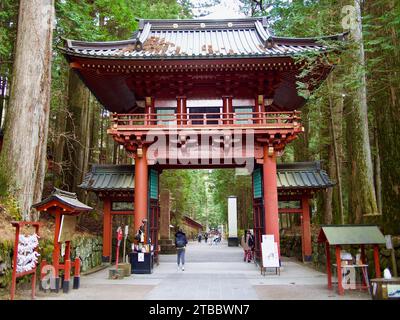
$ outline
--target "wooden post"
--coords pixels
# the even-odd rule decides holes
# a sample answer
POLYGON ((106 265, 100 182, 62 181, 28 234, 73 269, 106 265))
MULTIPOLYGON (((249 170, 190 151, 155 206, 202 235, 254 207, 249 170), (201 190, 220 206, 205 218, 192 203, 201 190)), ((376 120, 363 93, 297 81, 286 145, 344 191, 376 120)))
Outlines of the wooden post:
POLYGON ((111 201, 109 196, 106 196, 103 201, 103 245, 102 262, 111 262, 111 245, 112 233, 111 226, 112 222, 111 215, 111 201))
POLYGON ((273 148, 268 146, 269 145, 264 145, 263 149, 264 153, 263 172, 263 180, 264 204, 265 230, 266 234, 274 234, 274 241, 277 242, 278 248, 278 254, 280 258, 280 246, 279 225, 278 202, 277 184, 276 163, 276 154, 273 148))
POLYGON ((11 300, 14 300, 14 297, 16 288, 16 284, 17 264, 18 251, 19 239, 20 227, 17 223, 15 226, 16 227, 16 231, 14 245, 13 267, 12 276, 11 290, 10 297, 11 300))
POLYGON ((303 261, 307 261, 308 262, 312 260, 312 251, 311 234, 310 215, 309 204, 309 200, 307 196, 303 195, 301 200, 302 204, 302 231, 303 239, 302 239, 304 251, 303 252, 303 261))
POLYGON ((80 266, 81 266, 80 262, 80 258, 78 257, 75 258, 74 267, 74 276, 73 285, 73 289, 79 289, 80 283, 80 266))
POLYGON ((145 100, 145 120, 146 118, 145 124, 148 125, 154 125, 153 121, 154 117, 155 110, 154 109, 154 99, 151 97, 146 97, 145 100))
MULTIPOLYGON (((65 259, 64 262, 64 276, 63 287, 63 291, 64 293, 68 293, 69 292, 70 280, 71 265, 71 261, 68 259, 65 259)), ((66 256, 64 257, 66 258, 66 256)))
POLYGON ((134 234, 137 234, 142 223, 142 219, 147 219, 148 209, 148 174, 147 155, 146 157, 147 150, 147 146, 142 146, 142 154, 135 153, 135 174, 134 181, 135 179, 134 198, 134 207, 135 205, 134 214, 134 234))
POLYGON ((177 96, 177 124, 180 125, 185 125, 187 122, 186 117, 187 119, 187 110, 186 97, 184 96, 177 96))
POLYGON ((335 248, 336 259, 337 267, 337 275, 338 287, 338 291, 339 295, 344 295, 344 289, 342 285, 342 277, 341 258, 341 254, 340 256, 341 251, 341 247, 338 245, 336 245, 335 248))
POLYGON ((227 118, 229 119, 227 122, 227 124, 233 124, 233 119, 232 121, 233 113, 233 97, 231 96, 227 96, 227 110, 228 114, 227 118))
POLYGON ((264 95, 257 95, 256 99, 255 100, 255 112, 257 112, 258 113, 256 117, 259 120, 256 120, 256 123, 263 123, 264 119, 263 119, 264 117, 262 113, 265 112, 264 101, 264 95))
POLYGON ((380 262, 379 257, 379 246, 375 244, 374 247, 374 259, 376 278, 381 278, 380 262))
POLYGON ((223 96, 222 99, 223 104, 222 109, 222 114, 223 112, 222 119, 223 119, 222 123, 225 124, 229 123, 229 121, 227 119, 229 118, 228 111, 228 98, 227 96, 223 96))
POLYGON ((328 289, 332 289, 332 278, 331 265, 330 248, 329 243, 327 242, 325 242, 326 261, 327 274, 328 284, 328 289))
POLYGON ((58 241, 60 231, 61 223, 61 209, 57 208, 55 211, 55 225, 54 240, 53 261, 53 265, 55 269, 55 275, 54 273, 55 278, 54 281, 55 287, 54 291, 58 293, 60 283, 59 272, 60 249, 60 245, 58 241))
MULTIPOLYGON (((361 253, 361 257, 360 255, 361 262, 362 264, 366 264, 365 250, 365 246, 362 244, 360 245, 361 253)), ((367 285, 366 281, 365 276, 363 276, 363 286, 366 286, 367 285)), ((362 274, 364 275, 364 273, 362 274)), ((357 261, 356 262, 357 264, 357 261)))

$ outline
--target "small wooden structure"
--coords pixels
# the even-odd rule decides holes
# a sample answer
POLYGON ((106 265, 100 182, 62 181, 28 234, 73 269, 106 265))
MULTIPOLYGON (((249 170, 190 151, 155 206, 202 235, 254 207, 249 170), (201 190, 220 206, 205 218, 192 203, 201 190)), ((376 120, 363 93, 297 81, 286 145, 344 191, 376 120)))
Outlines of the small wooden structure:
POLYGON ((379 229, 376 225, 323 225, 321 228, 318 238, 318 243, 325 243, 327 272, 328 288, 332 290, 332 276, 331 267, 330 246, 335 246, 335 251, 338 285, 338 293, 343 296, 344 290, 342 283, 341 260, 341 249, 343 245, 359 245, 361 250, 361 259, 362 265, 366 265, 365 245, 372 245, 374 249, 374 255, 375 273, 377 278, 381 278, 381 274, 379 258, 379 244, 385 244, 386 242, 385 238, 379 229))
POLYGON ((183 229, 188 237, 193 238, 193 237, 199 235, 197 234, 203 230, 203 225, 189 217, 189 216, 184 215, 183 218, 182 222, 183 224, 183 229))
MULTIPOLYGON (((16 279, 32 273, 32 281, 31 279, 32 287, 32 300, 35 296, 36 282, 36 276, 37 266, 27 271, 17 272, 17 263, 19 248, 19 239, 22 227, 27 226, 32 226, 35 228, 35 232, 39 237, 39 230, 40 224, 39 222, 19 221, 13 221, 12 224, 16 229, 13 258, 13 265, 12 278, 10 298, 12 300, 14 299, 16 287, 16 279)), ((36 246, 35 251, 39 250, 36 246)))
MULTIPOLYGON (((69 235, 65 240, 65 246, 64 264, 60 263, 61 248, 60 235, 64 221, 65 216, 76 216, 83 212, 86 212, 92 210, 92 208, 84 204, 77 199, 77 194, 54 188, 53 193, 47 198, 32 206, 39 211, 47 211, 55 215, 54 251, 53 251, 54 283, 55 284, 53 290, 57 293, 60 287, 60 279, 59 274, 60 270, 64 270, 63 292, 67 293, 69 291, 69 287, 71 267, 70 253, 71 249, 69 235)), ((78 290, 80 279, 80 261, 79 257, 76 257, 74 263, 74 281, 73 288, 78 290)), ((46 261, 42 261, 41 271, 46 264, 46 261)))

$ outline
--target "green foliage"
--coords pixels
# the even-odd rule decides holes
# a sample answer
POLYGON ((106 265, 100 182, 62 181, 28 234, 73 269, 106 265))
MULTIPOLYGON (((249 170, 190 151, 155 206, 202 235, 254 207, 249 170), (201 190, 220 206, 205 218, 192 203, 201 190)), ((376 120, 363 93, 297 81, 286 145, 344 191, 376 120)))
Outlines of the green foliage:
POLYGON ((19 206, 16 198, 9 194, 6 195, 0 198, 2 205, 6 215, 10 217, 14 220, 18 221, 22 219, 22 215, 21 215, 19 206))
POLYGON ((0 74, 10 74, 10 67, 12 64, 13 56, 13 51, 14 43, 16 35, 16 28, 18 5, 18 0, 2 0, 0 3, 0 74))

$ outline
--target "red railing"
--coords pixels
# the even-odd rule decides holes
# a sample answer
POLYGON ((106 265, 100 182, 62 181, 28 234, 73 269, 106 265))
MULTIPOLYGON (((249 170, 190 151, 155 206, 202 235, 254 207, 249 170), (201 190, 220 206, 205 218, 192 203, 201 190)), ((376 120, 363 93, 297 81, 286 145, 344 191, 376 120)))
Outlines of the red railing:
POLYGON ((249 127, 267 128, 270 127, 285 127, 286 125, 293 127, 300 125, 300 111, 294 111, 292 112, 244 112, 222 113, 189 113, 177 114, 173 113, 167 114, 156 113, 148 114, 118 114, 116 113, 111 116, 112 125, 112 129, 127 130, 142 128, 148 128, 181 127, 249 127))

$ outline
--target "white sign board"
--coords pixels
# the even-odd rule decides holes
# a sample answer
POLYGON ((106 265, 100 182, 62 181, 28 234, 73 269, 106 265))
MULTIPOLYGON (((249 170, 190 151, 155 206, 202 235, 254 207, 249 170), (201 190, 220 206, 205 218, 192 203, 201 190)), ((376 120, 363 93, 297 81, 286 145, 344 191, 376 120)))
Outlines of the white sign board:
POLYGON ((263 235, 262 238, 263 240, 261 244, 263 267, 268 268, 276 268, 280 267, 278 250, 278 246, 276 242, 274 242, 274 236, 272 235, 263 235))
POLYGON ((144 262, 144 253, 138 253, 138 262, 144 262))
POLYGON ((262 242, 267 242, 271 241, 269 242, 274 242, 274 235, 262 235, 262 242))
POLYGON ((237 198, 235 197, 229 197, 228 200, 228 225, 229 237, 232 238, 237 238, 237 198))
POLYGON ((391 235, 385 235, 386 243, 386 248, 389 249, 393 249, 392 240, 391 235))

